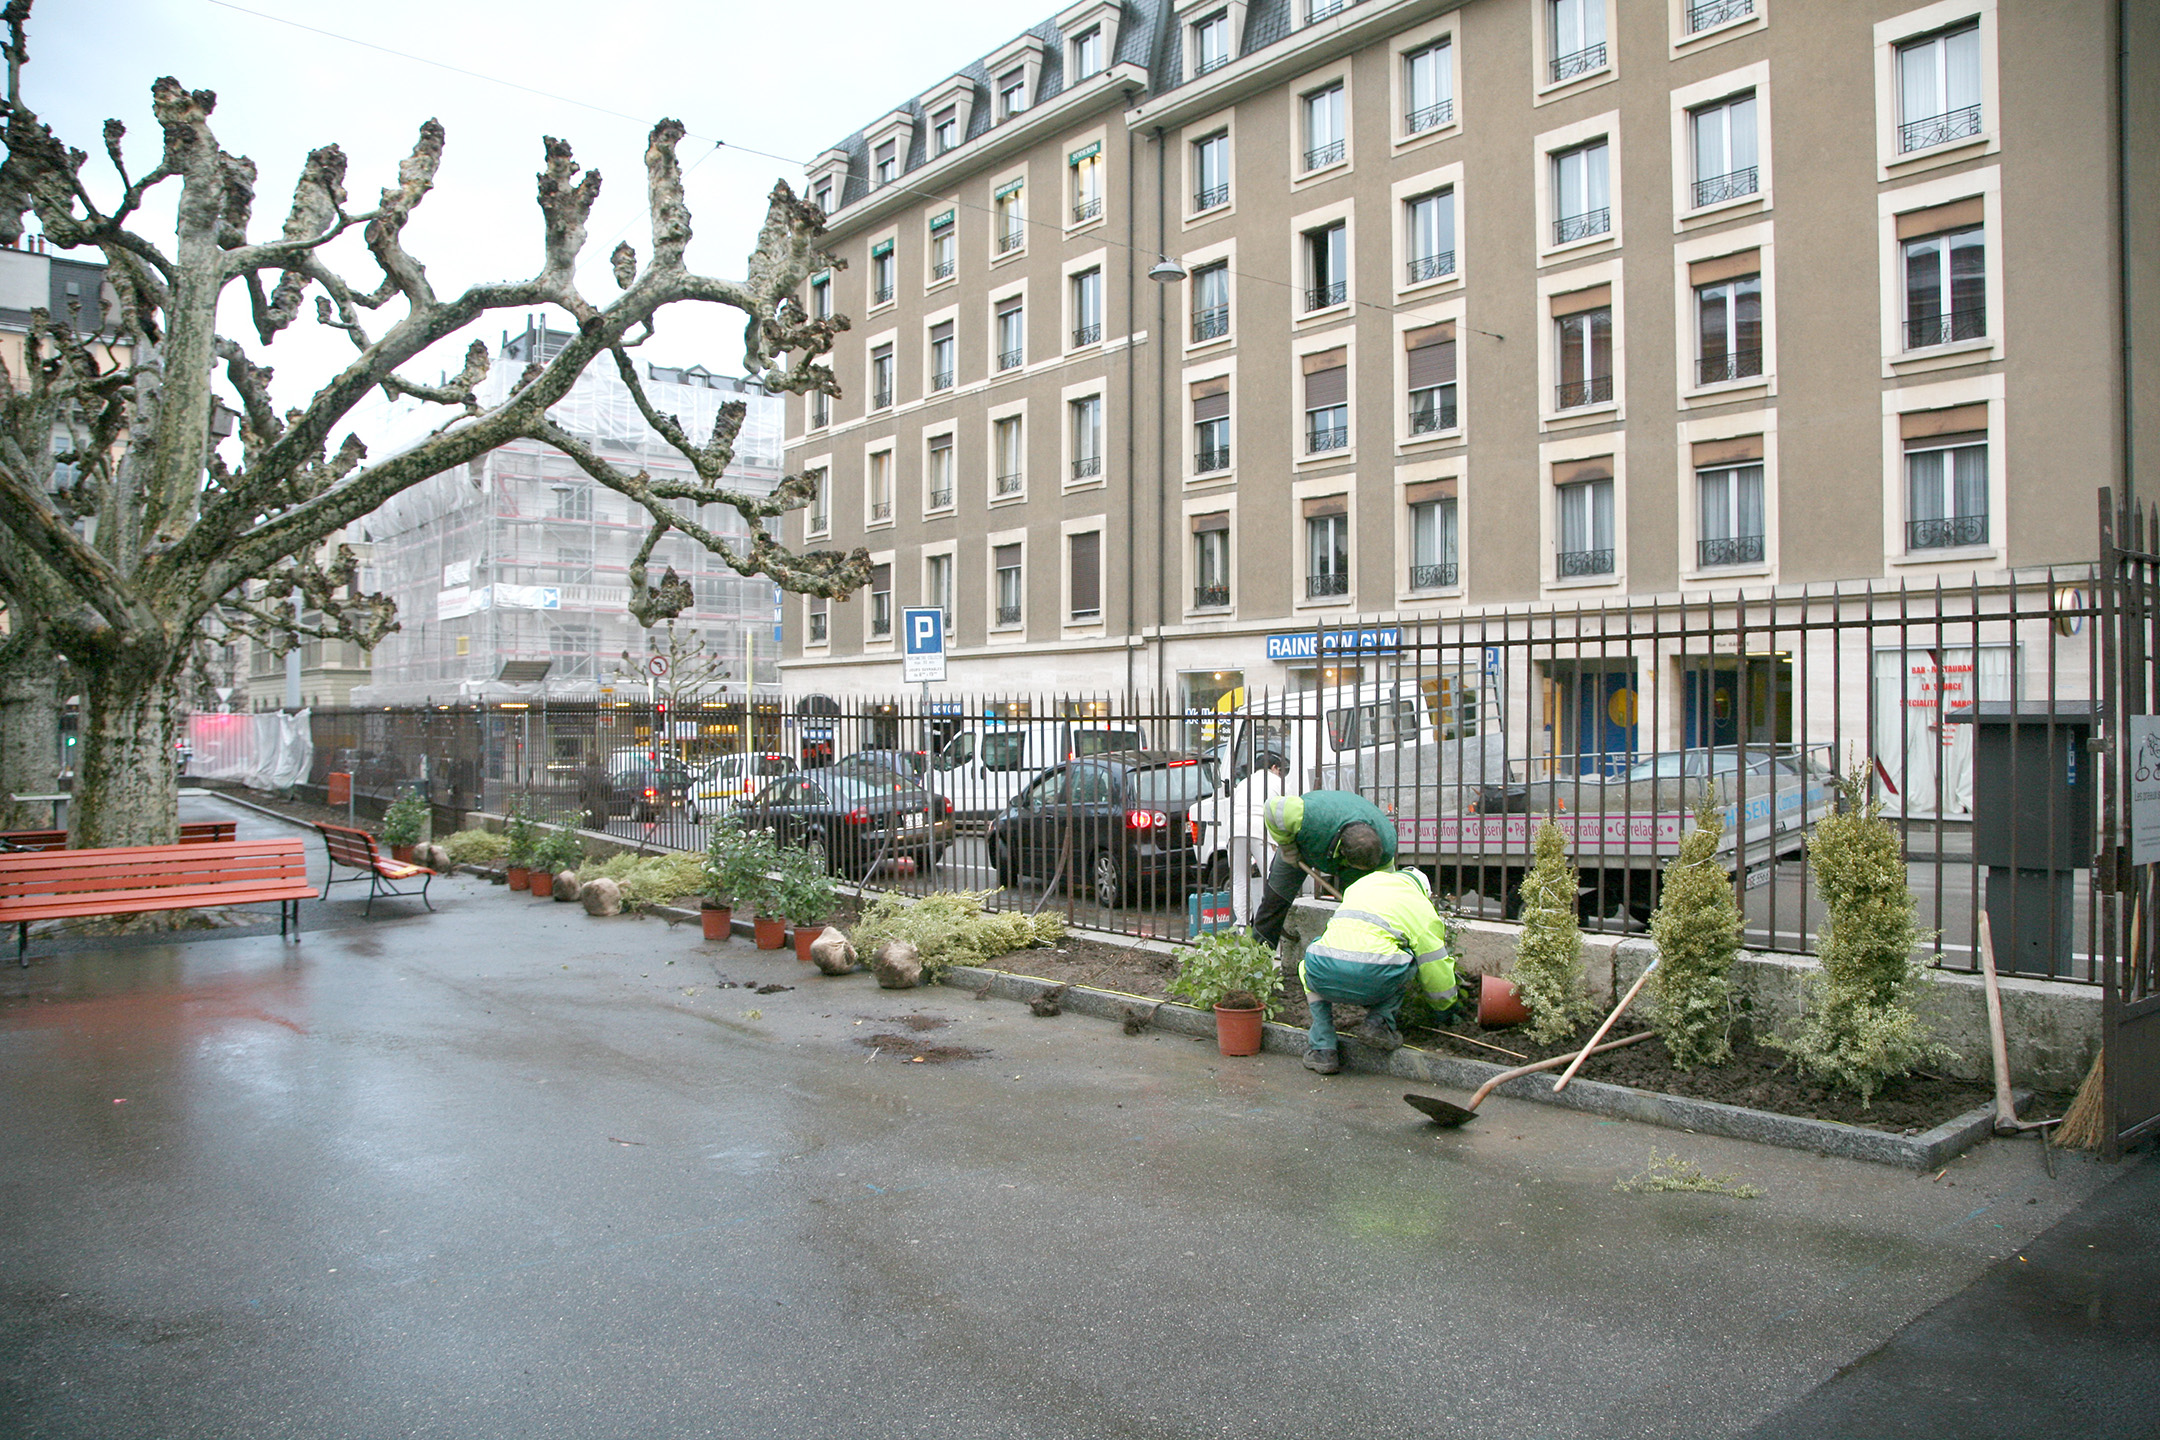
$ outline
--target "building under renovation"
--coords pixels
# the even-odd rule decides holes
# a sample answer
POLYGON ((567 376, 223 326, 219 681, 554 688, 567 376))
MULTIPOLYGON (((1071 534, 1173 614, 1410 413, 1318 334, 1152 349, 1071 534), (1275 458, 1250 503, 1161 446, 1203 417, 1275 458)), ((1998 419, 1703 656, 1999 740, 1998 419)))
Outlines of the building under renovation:
MULTIPOLYGON (((401 628, 374 649, 372 681, 352 693, 360 705, 592 699, 616 690, 642 697, 648 655, 670 647, 665 627, 647 632, 627 610, 629 566, 648 530, 646 516, 629 499, 594 483, 567 456, 539 442, 520 440, 400 494, 369 520, 375 584, 398 603, 401 628)), ((694 635, 711 661, 708 692, 715 699, 777 693, 777 587, 767 580, 742 578, 693 540, 671 533, 647 562, 654 580, 670 566, 693 586, 697 600, 676 623, 678 650, 694 635)), ((722 404, 739 397, 747 408, 727 484, 768 494, 781 477, 782 405, 754 384, 704 371, 646 365, 643 384, 656 409, 675 415, 691 437, 708 436, 722 404)), ((612 364, 595 364, 550 415, 618 465, 663 479, 694 479, 691 465, 647 425, 612 364)), ((481 398, 498 401, 530 362, 549 360, 570 336, 529 324, 524 335, 506 335, 481 398)), ((750 523, 731 507, 714 503, 693 517, 714 532, 748 541, 750 523)))

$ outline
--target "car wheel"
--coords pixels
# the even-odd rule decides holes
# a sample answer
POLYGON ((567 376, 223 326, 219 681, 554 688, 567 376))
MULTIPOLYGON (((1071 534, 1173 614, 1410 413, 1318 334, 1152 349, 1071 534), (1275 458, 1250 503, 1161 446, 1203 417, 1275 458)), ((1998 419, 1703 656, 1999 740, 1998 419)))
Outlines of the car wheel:
POLYGON ((993 851, 993 862, 996 876, 1002 888, 1018 889, 1020 881, 1019 872, 1013 856, 1004 842, 1000 841, 995 844, 993 851))
POLYGON ((1108 908, 1116 908, 1124 904, 1126 887, 1122 867, 1117 856, 1106 850, 1095 855, 1092 866, 1092 876, 1094 895, 1098 903, 1108 908))

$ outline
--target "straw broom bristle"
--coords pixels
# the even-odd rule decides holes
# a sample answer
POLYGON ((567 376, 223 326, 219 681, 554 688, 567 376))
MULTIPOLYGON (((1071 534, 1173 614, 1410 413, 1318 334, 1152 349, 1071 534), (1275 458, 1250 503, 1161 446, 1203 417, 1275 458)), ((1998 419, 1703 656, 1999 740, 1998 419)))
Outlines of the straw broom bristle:
POLYGON ((2095 1059, 2071 1104, 2053 1134, 2053 1143, 2061 1148, 2098 1150, 2105 1138, 2104 1103, 2104 1069, 2105 1055, 2103 1050, 2095 1059))

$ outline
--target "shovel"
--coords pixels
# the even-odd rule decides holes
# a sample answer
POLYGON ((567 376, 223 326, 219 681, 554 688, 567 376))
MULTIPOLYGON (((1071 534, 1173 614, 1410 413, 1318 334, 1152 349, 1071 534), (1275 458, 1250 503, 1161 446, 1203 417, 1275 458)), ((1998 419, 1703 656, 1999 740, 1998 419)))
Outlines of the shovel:
POLYGON ((2043 1130, 2061 1122, 2054 1119, 2027 1123, 2018 1117, 2012 1100, 2004 1022, 1989 917, 1984 908, 1979 915, 1979 951, 1983 973, 1993 1061, 1995 1100, 1994 1134, 2014 1135, 2027 1130, 2043 1130))
POLYGON ((1491 1078, 1473 1094, 1467 1106, 1459 1106, 1433 1096, 1405 1094, 1405 1101, 1442 1127, 1455 1128, 1473 1118, 1477 1108, 1490 1093, 1504 1083, 1525 1075, 1553 1069, 1580 1060, 1586 1055, 1619 1049, 1651 1038, 1655 1031, 1644 1031, 1623 1038, 1507 1070, 1491 1078))

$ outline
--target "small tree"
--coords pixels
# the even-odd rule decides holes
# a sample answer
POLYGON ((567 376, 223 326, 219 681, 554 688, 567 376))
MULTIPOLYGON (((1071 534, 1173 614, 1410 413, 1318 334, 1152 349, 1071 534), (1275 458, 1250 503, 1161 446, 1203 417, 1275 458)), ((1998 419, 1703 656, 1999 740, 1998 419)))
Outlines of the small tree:
POLYGON ((1660 902, 1649 928, 1661 959, 1649 986, 1656 1003, 1651 1020, 1678 1069, 1719 1064, 1730 1058, 1730 972, 1736 959, 1743 922, 1729 880, 1716 858, 1723 827, 1722 813, 1707 799, 1695 815, 1695 824, 1665 872, 1660 902))
POLYGON ((1567 837, 1550 818, 1536 831, 1534 863, 1522 882, 1521 930, 1515 967, 1510 979, 1531 1014, 1529 1036, 1540 1044, 1549 1044, 1571 1035, 1595 1015, 1589 996, 1577 918, 1578 872, 1569 857, 1567 837))
POLYGON ((1822 822, 1808 840, 1809 859, 1826 911, 1819 953, 1823 973, 1809 981, 1805 1010, 1788 1029, 1767 1042, 1791 1053, 1802 1072, 1859 1094, 1864 1106, 1887 1080, 1906 1073, 1922 1061, 1949 1056, 1949 1051, 1930 1039, 1928 1027, 1913 1003, 1926 975, 1914 952, 1932 937, 1918 928, 1896 832, 1880 818, 1881 800, 1868 797, 1866 768, 1858 767, 1840 780, 1838 811, 1822 822))

